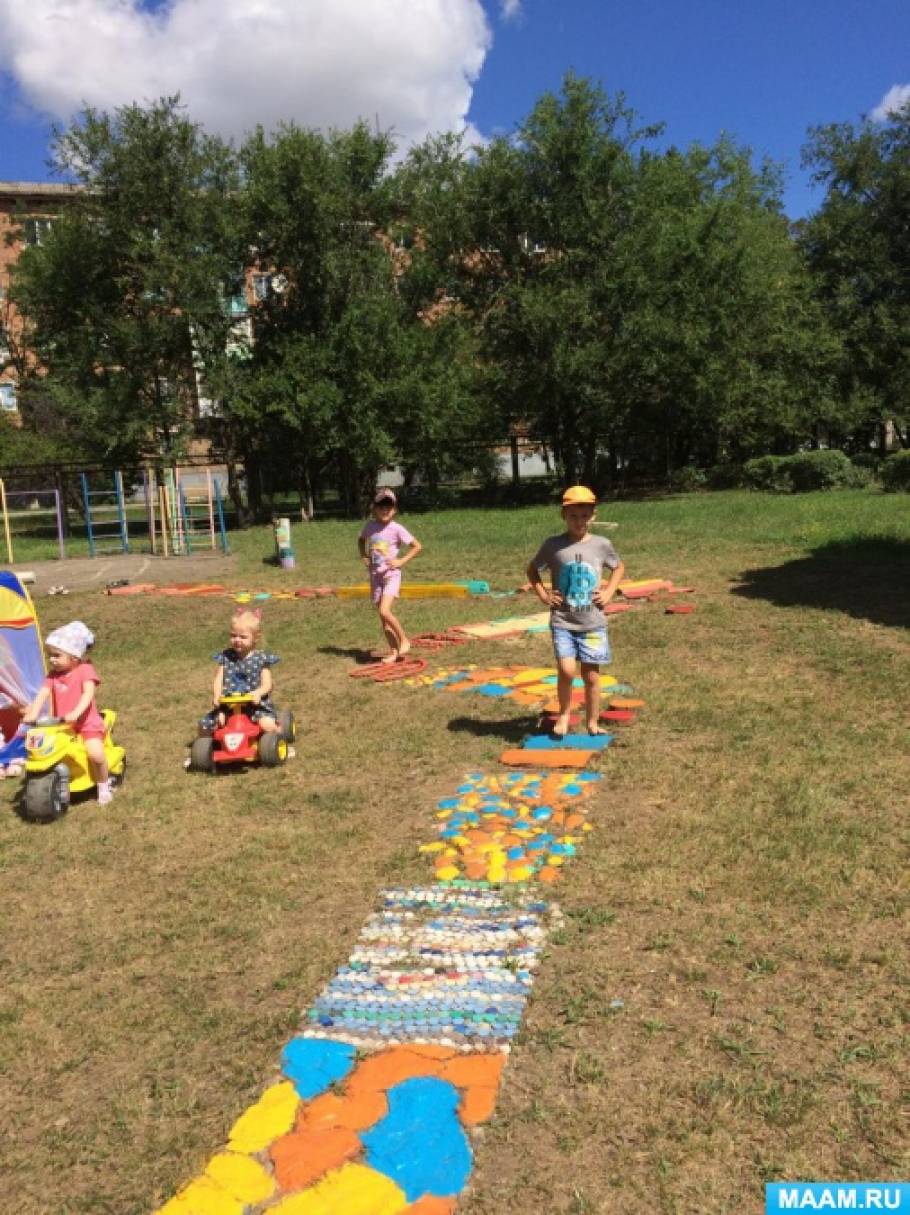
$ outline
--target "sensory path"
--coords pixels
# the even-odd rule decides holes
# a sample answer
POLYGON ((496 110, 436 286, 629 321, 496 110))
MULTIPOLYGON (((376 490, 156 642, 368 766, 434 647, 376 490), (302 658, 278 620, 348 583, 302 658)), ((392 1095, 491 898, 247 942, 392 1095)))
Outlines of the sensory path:
MULTIPOLYGON (((549 929, 559 922, 559 910, 534 891, 560 879, 590 830, 591 796, 602 776, 586 766, 602 752, 587 745, 582 771, 551 770, 542 764, 532 770, 473 772, 436 805, 436 837, 419 846, 434 870, 432 884, 382 891, 350 954, 302 1016, 300 1029, 281 1053, 281 1075, 232 1125, 225 1146, 157 1215, 451 1215, 473 1169, 472 1131, 493 1116, 503 1067, 520 1025, 549 929)), ((552 667, 463 668, 415 677, 412 685, 491 696, 538 708, 544 715, 518 752, 540 758, 553 753, 548 744, 556 676, 552 667)), ((604 717, 627 726, 641 705, 612 677, 602 678, 610 702, 604 717)), ((599 736, 597 747, 608 747, 612 737, 599 736)))

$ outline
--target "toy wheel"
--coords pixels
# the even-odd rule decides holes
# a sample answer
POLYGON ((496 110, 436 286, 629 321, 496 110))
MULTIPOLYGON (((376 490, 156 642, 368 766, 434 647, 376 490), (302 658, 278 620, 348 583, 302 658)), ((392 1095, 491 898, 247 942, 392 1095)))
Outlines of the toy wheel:
POLYGON ((123 785, 125 781, 126 769, 126 760, 124 757, 119 773, 110 773, 110 783, 112 788, 117 788, 123 785))
POLYGON ((259 756, 261 763, 265 766, 279 766, 286 761, 288 753, 287 742, 280 733, 271 733, 262 735, 259 745, 259 756))
POLYGON ((50 821, 60 818, 66 811, 69 801, 69 773, 65 765, 59 765, 49 772, 40 776, 30 777, 26 780, 24 804, 26 816, 34 821, 50 821))
POLYGON ((289 710, 282 710, 278 715, 279 735, 284 741, 290 743, 296 738, 296 725, 293 712, 289 710))
POLYGON ((190 766, 191 770, 206 772, 213 772, 215 767, 213 755, 214 749, 214 740, 210 737, 199 737, 193 741, 190 751, 190 766))

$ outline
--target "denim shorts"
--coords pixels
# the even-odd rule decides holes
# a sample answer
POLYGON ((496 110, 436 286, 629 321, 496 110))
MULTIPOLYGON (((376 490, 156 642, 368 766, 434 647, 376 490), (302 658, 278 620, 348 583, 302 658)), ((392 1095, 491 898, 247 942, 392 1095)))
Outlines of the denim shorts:
POLYGON ((552 627, 553 648, 557 658, 574 658, 583 663, 594 665, 611 663, 611 653, 606 628, 583 631, 574 631, 560 627, 552 627))

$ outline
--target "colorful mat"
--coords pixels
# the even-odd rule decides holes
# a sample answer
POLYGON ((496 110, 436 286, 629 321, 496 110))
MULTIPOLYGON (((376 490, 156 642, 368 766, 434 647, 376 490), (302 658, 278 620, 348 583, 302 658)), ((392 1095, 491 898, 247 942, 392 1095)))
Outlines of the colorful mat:
POLYGON ((467 885, 460 887, 422 887, 382 892, 382 910, 368 920, 350 957, 305 1015, 304 1029, 286 1045, 281 1057, 282 1077, 233 1123, 225 1149, 209 1160, 202 1173, 159 1210, 158 1215, 384 1215, 451 1212, 474 1163, 468 1130, 491 1117, 506 1053, 518 1029, 547 932, 548 906, 528 895, 508 899, 493 889, 467 885))
POLYGON ((556 774, 534 771, 491 775, 476 772, 468 775, 452 796, 438 802, 439 840, 420 846, 420 851, 433 859, 437 881, 484 880, 497 885, 523 883, 535 878, 550 883, 558 879, 565 864, 573 857, 584 834, 592 829, 584 802, 601 777, 598 773, 556 774))
MULTIPOLYGON (((471 1130, 492 1116, 504 1061, 520 1025, 549 928, 560 919, 558 910, 534 896, 530 882, 556 882, 592 825, 588 820, 588 796, 601 777, 593 771, 547 773, 543 762, 556 753, 537 732, 516 752, 538 760, 532 772, 471 773, 437 808, 438 838, 419 849, 434 860, 435 884, 383 891, 379 910, 368 919, 351 954, 304 1014, 300 1030, 281 1052, 281 1078, 233 1123, 226 1145, 188 1185, 158 1211, 166 1215, 451 1215, 473 1167, 471 1130)), ((437 672, 409 682, 450 690, 465 690, 538 705, 552 697, 556 680, 552 668, 510 667, 437 672)), ((588 735, 589 751, 576 750, 574 738, 556 750, 589 760, 599 754, 588 735)), ((605 676, 603 686, 616 692, 622 685, 605 676)))

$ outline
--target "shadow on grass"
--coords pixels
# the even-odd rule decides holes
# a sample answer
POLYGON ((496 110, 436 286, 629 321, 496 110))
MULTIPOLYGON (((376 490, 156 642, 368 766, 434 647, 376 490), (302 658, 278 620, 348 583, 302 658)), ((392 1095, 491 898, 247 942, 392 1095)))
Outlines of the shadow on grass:
POLYGON ((531 732, 536 732, 537 716, 530 718, 526 717, 492 721, 487 721, 469 717, 458 717, 449 721, 447 728, 450 732, 471 734, 477 737, 498 737, 509 742, 518 742, 531 732))
POLYGON ((341 647, 332 645, 319 647, 316 652, 350 659, 361 664, 373 663, 379 660, 373 655, 373 650, 360 647, 341 647))
POLYGON ((747 598, 762 599, 780 606, 804 606, 840 611, 853 617, 894 627, 910 628, 910 541, 882 536, 857 536, 847 540, 830 542, 814 550, 810 556, 790 561, 783 565, 743 571, 741 584, 733 588, 733 593, 747 598))

